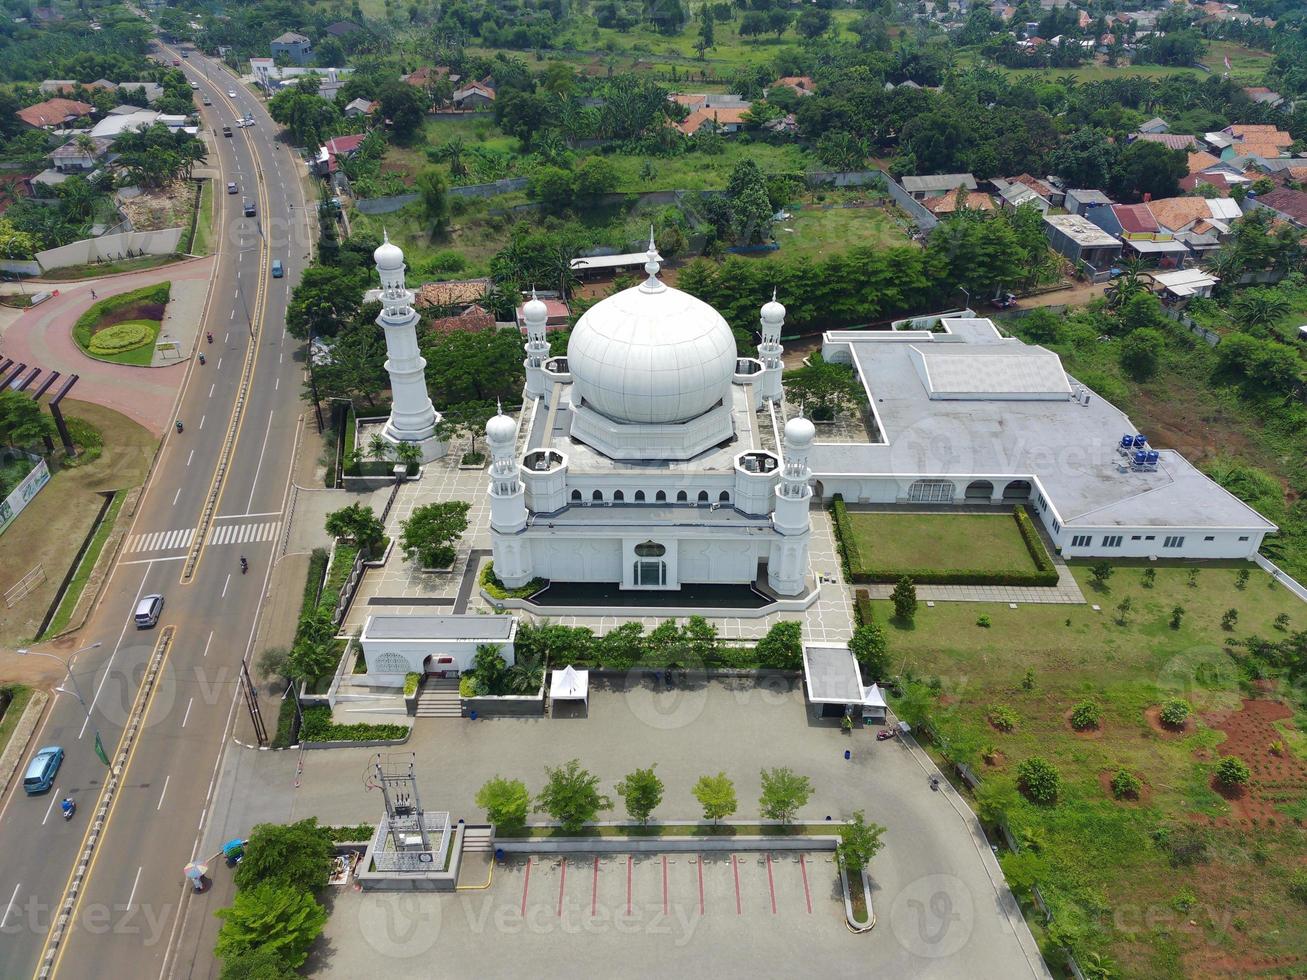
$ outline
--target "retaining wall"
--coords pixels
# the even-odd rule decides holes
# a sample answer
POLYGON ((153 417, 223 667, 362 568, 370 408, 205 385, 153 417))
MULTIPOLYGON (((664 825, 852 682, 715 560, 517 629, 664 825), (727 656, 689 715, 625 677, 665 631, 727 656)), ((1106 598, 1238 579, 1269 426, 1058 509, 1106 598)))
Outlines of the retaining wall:
POLYGON ((169 255, 178 252, 180 240, 184 229, 178 227, 154 231, 135 231, 80 240, 60 247, 37 252, 35 257, 42 269, 51 269, 88 264, 98 261, 120 260, 127 257, 128 252, 155 255, 169 255))

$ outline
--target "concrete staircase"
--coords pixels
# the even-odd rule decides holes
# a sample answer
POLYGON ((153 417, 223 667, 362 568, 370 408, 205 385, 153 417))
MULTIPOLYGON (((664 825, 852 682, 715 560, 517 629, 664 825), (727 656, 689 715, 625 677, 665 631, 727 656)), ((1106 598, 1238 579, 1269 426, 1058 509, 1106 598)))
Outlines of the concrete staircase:
POLYGON ((463 852, 488 852, 493 850, 493 828, 486 826, 469 826, 465 827, 462 845, 463 852))
POLYGON ((430 678, 426 682, 418 698, 416 709, 416 718, 457 718, 462 716, 461 699, 459 695, 459 684, 457 679, 448 679, 430 678))

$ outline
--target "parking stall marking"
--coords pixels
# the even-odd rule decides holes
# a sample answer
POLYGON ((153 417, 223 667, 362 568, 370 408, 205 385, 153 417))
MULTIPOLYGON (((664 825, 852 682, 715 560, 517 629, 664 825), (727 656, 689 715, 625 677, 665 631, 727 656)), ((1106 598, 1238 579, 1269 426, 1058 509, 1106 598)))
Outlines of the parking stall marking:
POLYGON ((557 908, 557 915, 561 918, 563 907, 565 889, 567 865, 567 860, 565 856, 561 861, 560 870, 560 875, 559 890, 557 908))
POLYGON ((737 910, 737 915, 742 915, 742 908, 738 860, 736 855, 732 853, 731 857, 734 880, 737 910))
POLYGON ((697 871, 699 899, 699 912, 702 917, 705 911, 704 896, 703 863, 703 858, 701 854, 697 856, 697 871))
POLYGON ((628 855, 627 864, 627 896, 626 913, 628 917, 632 914, 632 891, 633 869, 633 856, 628 855))
POLYGON ((777 911, 776 895, 774 882, 772 857, 769 852, 766 856, 766 864, 772 914, 775 915, 777 911))
POLYGON ((593 865, 592 896, 591 915, 593 919, 597 914, 597 901, 599 868, 599 856, 595 855, 593 865))
POLYGON ((526 864, 526 871, 524 877, 522 898, 521 905, 521 915, 525 918, 531 868, 532 864, 532 859, 528 856, 526 864))
POLYGON ((799 860, 808 915, 813 913, 810 887, 806 867, 805 855, 800 853, 799 860))
POLYGON ((663 915, 667 916, 669 903, 668 894, 668 860, 666 855, 662 855, 662 884, 663 906, 663 915))

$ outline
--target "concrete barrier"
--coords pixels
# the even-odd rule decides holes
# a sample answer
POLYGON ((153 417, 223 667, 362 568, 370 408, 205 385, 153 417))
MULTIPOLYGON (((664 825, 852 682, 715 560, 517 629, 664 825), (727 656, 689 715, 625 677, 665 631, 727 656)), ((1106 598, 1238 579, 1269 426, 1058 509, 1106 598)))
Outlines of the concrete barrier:
POLYGON ((150 255, 169 255, 177 252, 183 231, 181 227, 153 231, 135 231, 82 240, 36 253, 35 259, 43 269, 55 269, 70 266, 90 264, 99 261, 115 261, 125 258, 130 253, 144 253, 150 255))
POLYGON ((805 835, 801 836, 757 836, 711 837, 702 836, 648 837, 540 838, 510 840, 496 838, 495 847, 507 853, 567 854, 572 853, 673 853, 715 851, 735 852, 742 851, 759 852, 792 850, 799 851, 835 851, 840 837, 833 835, 805 835))

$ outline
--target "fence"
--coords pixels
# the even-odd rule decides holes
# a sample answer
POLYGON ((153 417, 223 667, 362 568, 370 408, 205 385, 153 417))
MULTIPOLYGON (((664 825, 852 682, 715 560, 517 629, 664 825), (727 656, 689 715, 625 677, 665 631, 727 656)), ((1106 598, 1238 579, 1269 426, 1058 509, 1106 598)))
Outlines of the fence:
POLYGON ((909 215, 923 232, 932 230, 938 223, 938 219, 928 211, 899 184, 887 175, 883 175, 888 193, 895 203, 909 215))
POLYGON ((416 193, 407 193, 405 194, 374 198, 355 198, 354 207, 361 213, 371 215, 390 213, 401 209, 417 201, 420 196, 416 193))
POLYGON ((22 579, 7 591, 4 595, 7 607, 11 608, 27 596, 46 580, 43 564, 37 564, 34 568, 24 575, 22 579))
POLYGON ((184 229, 178 227, 154 231, 136 231, 82 240, 36 253, 35 258, 43 269, 50 269, 125 259, 132 254, 169 255, 177 252, 184 229))
POLYGON ((527 179, 520 177, 503 179, 485 183, 455 186, 448 189, 448 194, 453 197, 488 197, 523 190, 527 187, 527 179))
POLYGON ((810 187, 820 184, 830 184, 836 187, 871 186, 877 185, 884 186, 891 182, 887 175, 878 169, 868 171, 810 171, 805 174, 805 178, 810 187))
POLYGON ((1214 347, 1218 345, 1221 339, 1219 334, 1202 327, 1180 310, 1167 308, 1162 311, 1169 318, 1179 323, 1210 346, 1214 347))
POLYGON ((39 276, 41 272, 40 264, 33 260, 2 259, 0 263, 0 271, 13 275, 28 276, 39 276))

